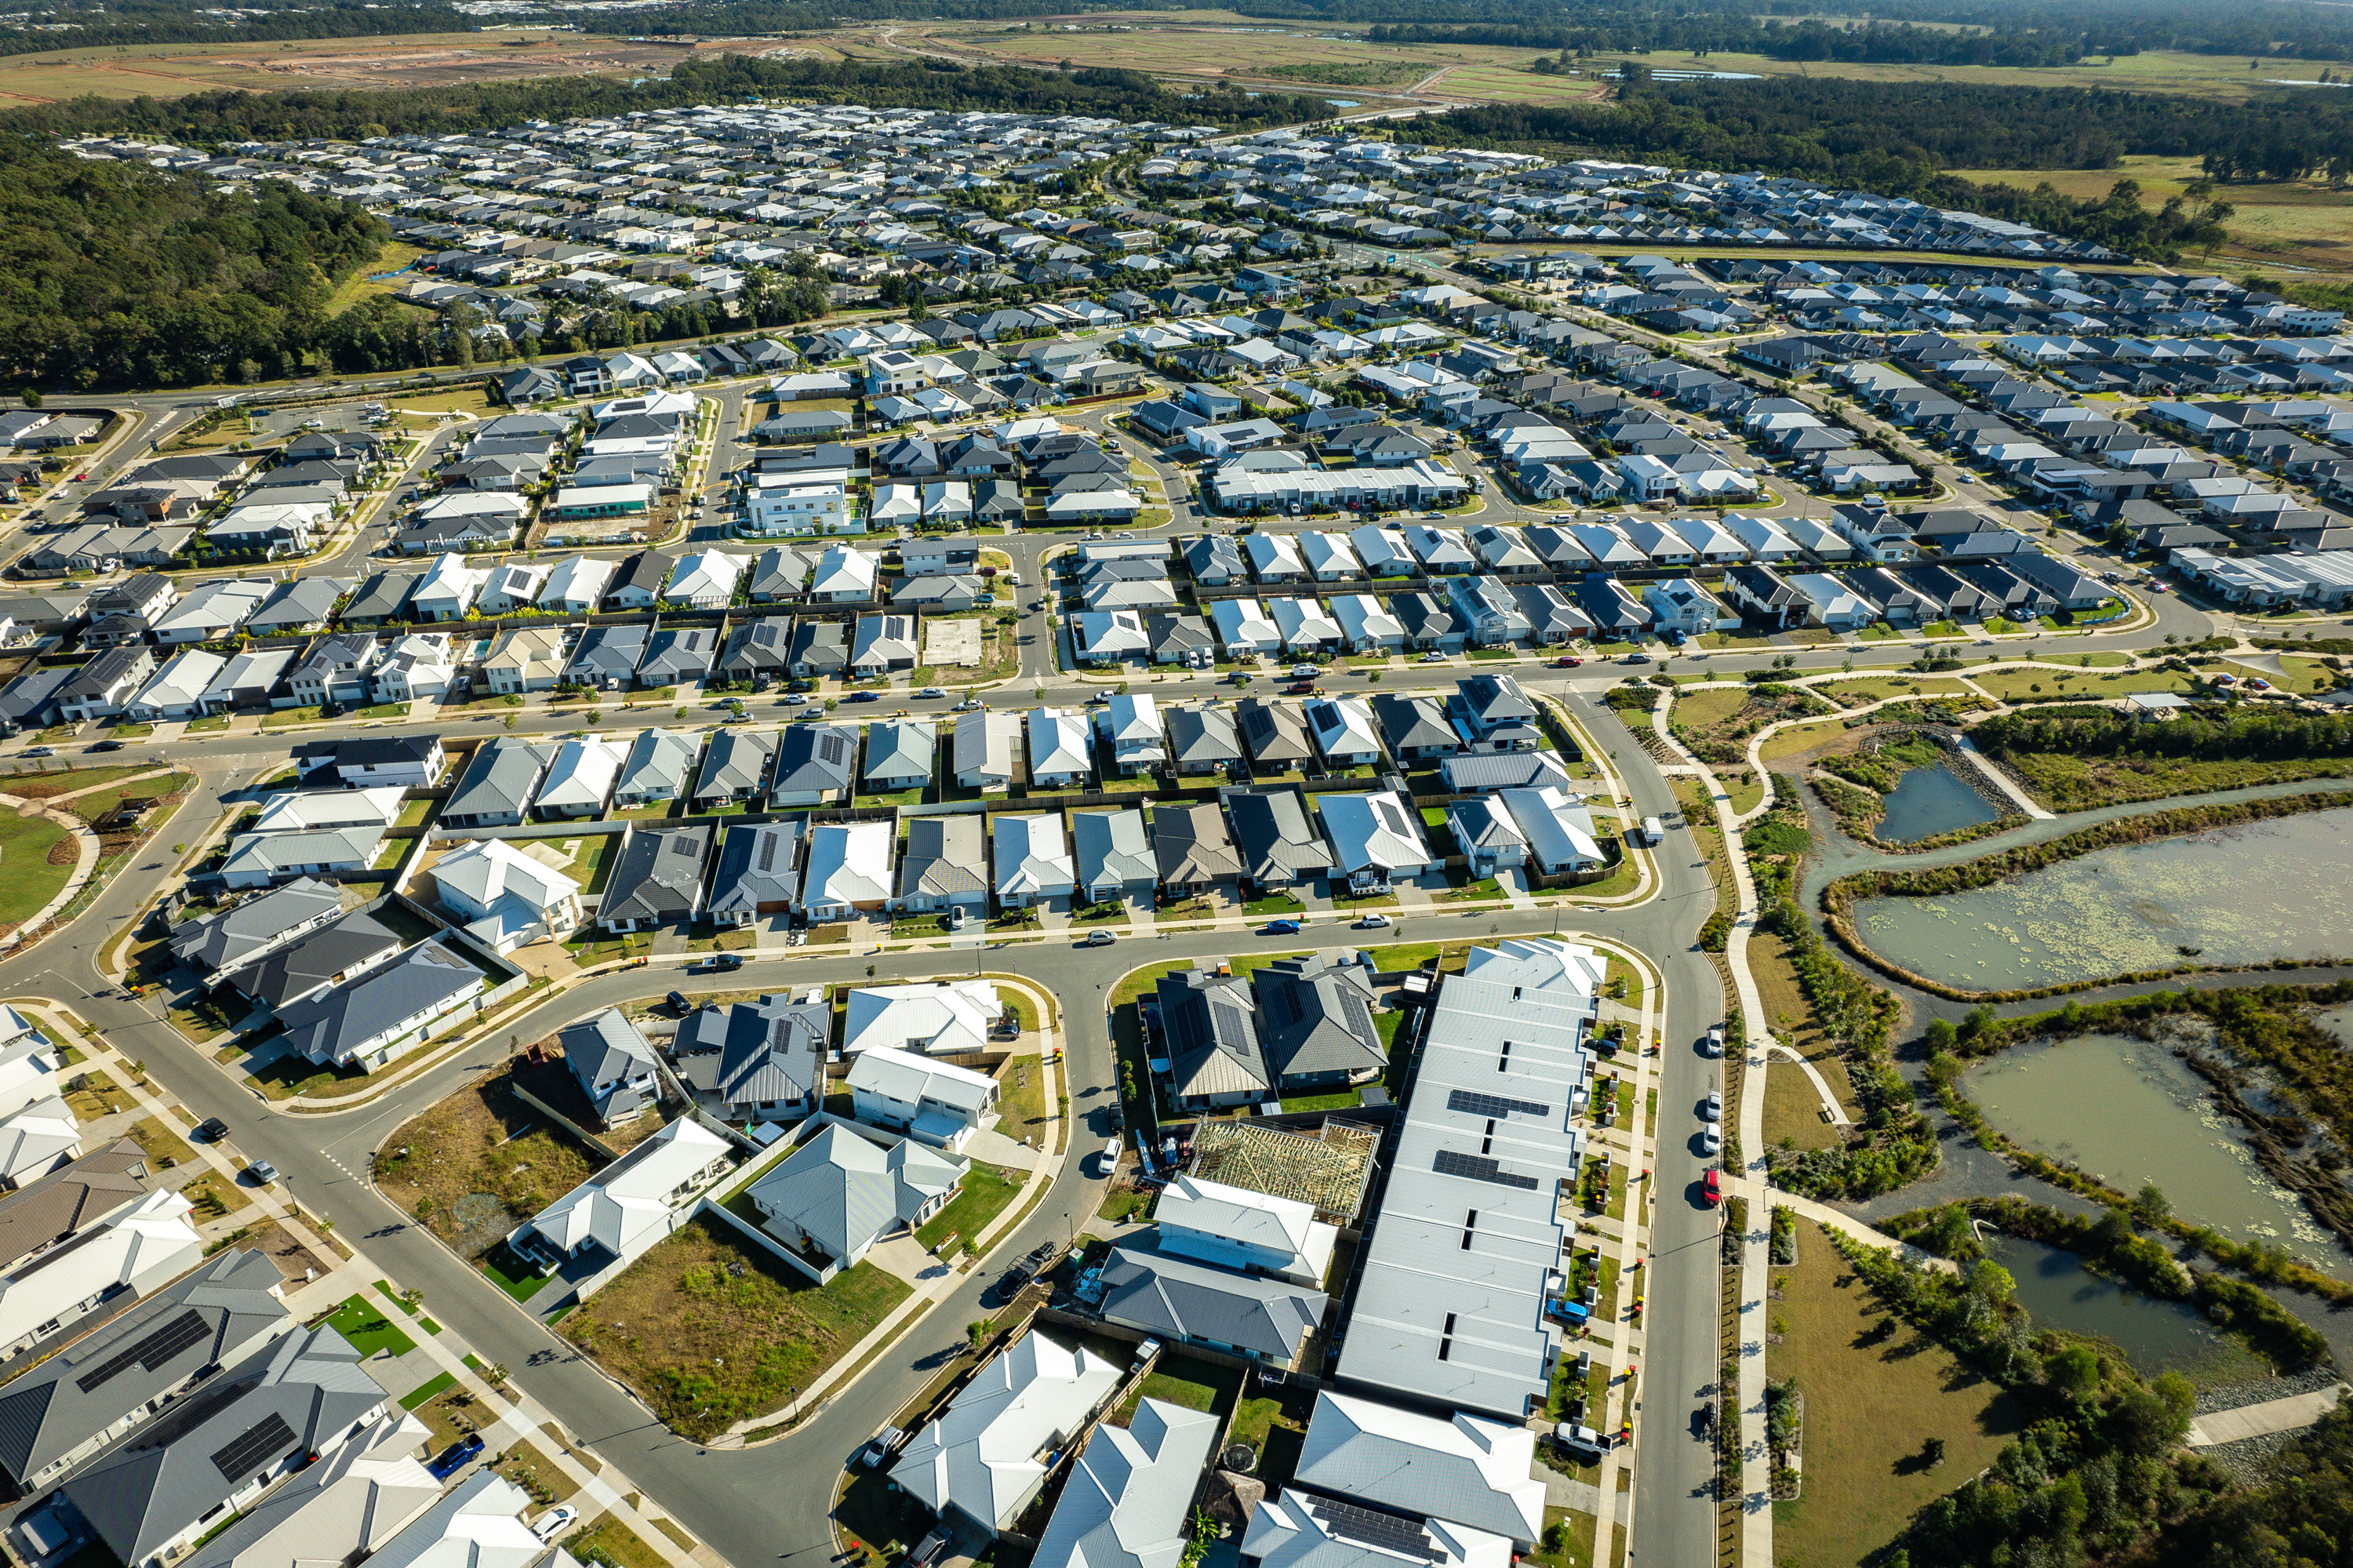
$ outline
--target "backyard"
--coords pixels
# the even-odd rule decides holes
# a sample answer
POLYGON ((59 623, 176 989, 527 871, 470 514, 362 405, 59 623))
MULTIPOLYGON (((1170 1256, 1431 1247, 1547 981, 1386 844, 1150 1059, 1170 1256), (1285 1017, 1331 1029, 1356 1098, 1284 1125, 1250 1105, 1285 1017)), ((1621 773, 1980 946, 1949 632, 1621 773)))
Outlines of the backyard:
POLYGON ((1023 1172, 976 1160, 970 1165, 956 1196, 915 1233, 915 1239, 927 1248, 937 1249, 952 1236, 968 1242, 976 1237, 1022 1189, 1023 1172))
POLYGON ((910 1293, 906 1284, 864 1261, 819 1287, 719 1219, 704 1215, 688 1223, 564 1319, 558 1330, 642 1397, 668 1425, 688 1438, 709 1438, 743 1420, 783 1407, 876 1326, 910 1293))
POLYGON ((1769 1377, 1795 1383, 1805 1398, 1802 1497, 1775 1505, 1774 1560, 1799 1568, 1841 1568, 1875 1558, 1929 1501, 1976 1476, 2020 1425, 2010 1397, 1938 1344, 1887 1313, 1816 1226, 1799 1224, 1798 1266, 1773 1270, 1770 1329, 1782 1341, 1767 1349, 1769 1377), (1947 1445, 1943 1463, 1931 1468, 1921 1456, 1931 1436, 1947 1445))

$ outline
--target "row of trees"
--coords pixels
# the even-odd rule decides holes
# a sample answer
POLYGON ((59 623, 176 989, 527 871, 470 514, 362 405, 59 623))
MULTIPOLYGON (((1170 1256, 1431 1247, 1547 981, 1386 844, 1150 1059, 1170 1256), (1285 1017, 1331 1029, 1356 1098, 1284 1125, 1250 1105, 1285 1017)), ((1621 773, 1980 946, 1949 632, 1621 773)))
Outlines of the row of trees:
POLYGON ((2146 724, 2106 709, 2055 715, 2018 714, 1998 715, 1980 722, 1969 731, 1974 741, 1985 753, 1999 758, 2020 754, 2055 754, 2117 759, 2149 758, 2197 760, 2270 760, 2337 758, 2353 755, 2353 718, 2334 715, 2236 713, 2202 714, 2146 724))
POLYGON ((1812 16, 1797 22, 1739 16, 1695 14, 1652 17, 1630 24, 1620 14, 1578 26, 1544 26, 1490 25, 1451 28, 1418 25, 1377 25, 1368 35, 1377 42, 1525 48, 1584 56, 1600 53, 1663 51, 1702 57, 1714 53, 1744 53, 1792 61, 1832 61, 2026 68, 2072 65, 2091 50, 2091 38, 2078 27, 2056 32, 1959 31, 1876 20, 1866 24, 1832 24, 1812 16))
POLYGON ((203 44, 315 39, 477 30, 474 19, 443 3, 374 6, 353 0, 328 0, 323 5, 246 5, 234 16, 224 9, 204 14, 171 0, 71 0, 23 14, 0 27, 0 56, 51 52, 66 47, 80 49, 191 42, 203 44), (72 29, 61 36, 60 24, 72 29))

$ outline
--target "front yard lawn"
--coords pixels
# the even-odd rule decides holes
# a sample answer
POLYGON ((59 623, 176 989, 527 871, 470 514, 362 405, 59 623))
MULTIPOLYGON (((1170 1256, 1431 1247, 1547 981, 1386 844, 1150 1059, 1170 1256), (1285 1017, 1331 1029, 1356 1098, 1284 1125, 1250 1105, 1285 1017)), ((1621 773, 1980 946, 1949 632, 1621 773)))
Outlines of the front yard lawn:
POLYGON ((371 1355, 380 1349, 396 1358, 417 1348, 414 1340, 364 1297, 354 1293, 319 1321, 334 1329, 364 1356, 371 1355))
POLYGON ((937 1248, 951 1236, 968 1242, 985 1229, 1023 1187, 1024 1172, 974 1160, 956 1197, 915 1234, 916 1240, 928 1248, 937 1248))

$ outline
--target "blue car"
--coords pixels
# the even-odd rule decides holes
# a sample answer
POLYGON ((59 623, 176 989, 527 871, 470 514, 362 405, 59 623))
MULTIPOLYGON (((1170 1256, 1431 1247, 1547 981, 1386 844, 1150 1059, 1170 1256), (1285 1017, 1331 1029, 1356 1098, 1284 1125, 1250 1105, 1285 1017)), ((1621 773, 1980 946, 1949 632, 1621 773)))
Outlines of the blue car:
POLYGON ((1264 933, 1270 935, 1298 935, 1303 927, 1298 921, 1290 919, 1276 919, 1269 922, 1264 933))
POLYGON ((881 700, 881 694, 871 690, 862 690, 851 693, 844 700, 852 703, 873 703, 881 700))
POLYGON ((437 1479, 447 1480, 481 1453, 486 1446, 480 1435, 472 1435, 450 1446, 427 1466, 428 1472, 437 1479))

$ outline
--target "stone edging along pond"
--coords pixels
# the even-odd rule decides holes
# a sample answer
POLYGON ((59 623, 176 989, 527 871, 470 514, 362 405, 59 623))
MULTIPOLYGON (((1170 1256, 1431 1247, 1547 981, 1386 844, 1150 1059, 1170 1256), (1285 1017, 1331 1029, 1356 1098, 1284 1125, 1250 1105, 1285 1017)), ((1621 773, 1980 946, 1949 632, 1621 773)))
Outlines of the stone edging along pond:
POLYGON ((1855 902, 1871 897, 1928 897, 1975 890, 2100 850, 2353 804, 2342 791, 2327 791, 2166 810, 2111 820, 2036 844, 2025 845, 1950 866, 1925 868, 1882 868, 1840 876, 1823 888, 1820 896, 1826 927, 1844 950, 1869 968, 1915 990, 1956 1001, 2021 1001, 2197 973, 2256 971, 2338 965, 2343 959, 2277 959, 2249 965, 2186 964, 2161 969, 2131 972, 2031 989, 1970 990, 1931 980, 1883 957, 1862 940, 1851 917, 1855 902))

